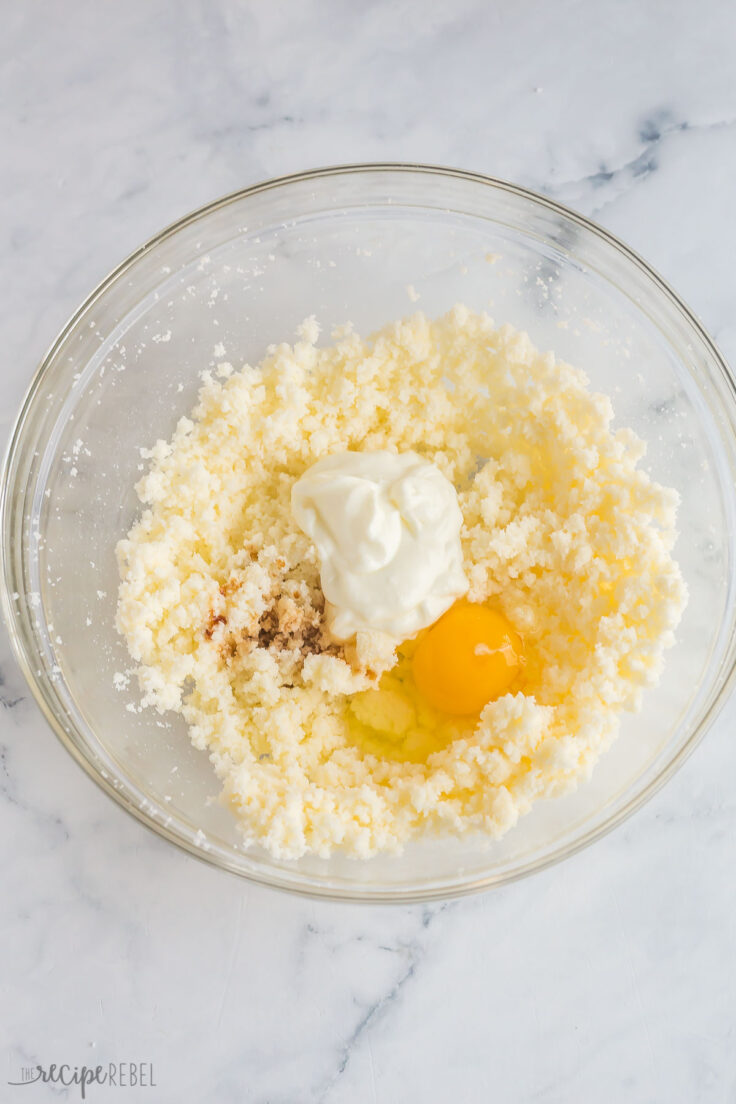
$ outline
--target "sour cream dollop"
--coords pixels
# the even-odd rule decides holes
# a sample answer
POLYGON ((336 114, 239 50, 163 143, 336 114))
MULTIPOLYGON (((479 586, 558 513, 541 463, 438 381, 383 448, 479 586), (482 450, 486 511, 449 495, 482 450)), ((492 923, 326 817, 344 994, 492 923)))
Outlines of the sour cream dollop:
POLYGON ((454 488, 437 467, 412 451, 397 455, 387 451, 362 452, 345 451, 324 458, 312 465, 292 487, 292 513, 299 527, 314 541, 320 560, 322 588, 326 598, 330 628, 337 640, 346 641, 362 630, 380 630, 401 641, 436 621, 469 587, 463 568, 460 532, 463 520, 454 488))

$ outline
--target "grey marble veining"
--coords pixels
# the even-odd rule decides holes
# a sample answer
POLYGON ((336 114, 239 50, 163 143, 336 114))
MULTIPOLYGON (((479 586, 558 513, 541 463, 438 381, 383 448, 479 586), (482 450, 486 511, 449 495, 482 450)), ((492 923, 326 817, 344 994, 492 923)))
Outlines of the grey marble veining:
MULTIPOLYGON (((547 1104, 721 1104, 735 1099, 736 813, 733 702, 677 778, 621 829, 558 868, 481 898, 425 907, 361 908, 294 899, 249 886, 194 862, 143 830, 96 789, 60 747, 33 704, 4 637, 0 643, 0 821, 2 836, 2 1100, 58 1098, 52 1088, 7 1088, 23 1065, 151 1060, 159 1087, 126 1098, 286 1104, 455 1100, 547 1104)), ((482 0, 376 0, 363 4, 316 0, 253 4, 232 0, 131 0, 123 5, 39 2, 4 6, 0 85, 3 302, 0 431, 5 437, 37 359, 76 304, 119 259, 164 224, 209 199, 263 178, 316 165, 363 160, 414 160, 463 166, 527 184, 597 218, 651 261, 693 306, 729 356, 735 359, 733 179, 736 175, 736 16, 728 0, 692 4, 602 0, 490 4, 482 0)), ((92 1101, 116 1095, 89 1089, 92 1101)))

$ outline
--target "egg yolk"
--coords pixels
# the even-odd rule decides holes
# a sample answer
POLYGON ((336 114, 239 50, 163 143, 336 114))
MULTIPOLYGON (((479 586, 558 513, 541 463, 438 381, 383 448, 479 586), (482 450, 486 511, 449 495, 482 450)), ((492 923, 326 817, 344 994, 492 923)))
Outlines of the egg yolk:
POLYGON ((445 613, 418 642, 413 658, 413 672, 416 686, 432 706, 447 713, 458 715, 478 714, 489 701, 504 695, 521 671, 525 662, 522 640, 502 614, 483 605, 461 601, 445 613))

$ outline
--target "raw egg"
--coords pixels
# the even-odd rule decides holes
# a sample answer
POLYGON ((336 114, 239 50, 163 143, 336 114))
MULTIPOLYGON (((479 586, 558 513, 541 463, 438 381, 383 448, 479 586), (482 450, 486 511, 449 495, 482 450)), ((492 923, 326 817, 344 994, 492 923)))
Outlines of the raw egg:
POLYGON ((453 606, 420 638, 413 656, 413 672, 416 686, 432 706, 449 714, 464 715, 480 713, 486 704, 506 693, 519 675, 525 663, 522 639, 502 614, 481 604, 461 602, 453 606))

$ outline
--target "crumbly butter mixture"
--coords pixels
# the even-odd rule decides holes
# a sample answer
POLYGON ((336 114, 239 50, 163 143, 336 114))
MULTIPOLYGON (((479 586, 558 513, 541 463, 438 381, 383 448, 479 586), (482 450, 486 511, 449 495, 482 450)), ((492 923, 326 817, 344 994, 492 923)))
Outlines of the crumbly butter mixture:
POLYGON ((620 710, 637 708, 642 690, 656 681, 686 600, 685 586, 672 556, 677 496, 636 467, 646 448, 631 431, 613 428, 609 398, 589 391, 584 373, 536 350, 526 335, 460 306, 434 322, 419 314, 391 325, 366 341, 344 327, 328 348, 316 348, 317 325, 305 322, 297 344, 272 347, 261 366, 205 379, 193 415, 181 419, 170 442, 159 441, 149 453, 150 468, 136 488, 146 509, 118 548, 121 577, 117 623, 137 664, 144 704, 183 714, 196 747, 206 749, 247 837, 282 859, 341 850, 363 858, 428 833, 502 835, 541 797, 562 793, 585 777, 616 734, 620 710), (476 722, 442 717, 422 707, 411 691, 411 640, 398 656, 390 637, 363 631, 348 645, 332 639, 326 625, 316 549, 291 517, 291 486, 317 459, 345 449, 415 451, 435 464, 456 487, 464 521, 461 537, 469 600, 497 608, 523 637, 527 656, 523 685, 486 705, 476 722))

